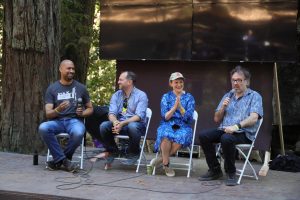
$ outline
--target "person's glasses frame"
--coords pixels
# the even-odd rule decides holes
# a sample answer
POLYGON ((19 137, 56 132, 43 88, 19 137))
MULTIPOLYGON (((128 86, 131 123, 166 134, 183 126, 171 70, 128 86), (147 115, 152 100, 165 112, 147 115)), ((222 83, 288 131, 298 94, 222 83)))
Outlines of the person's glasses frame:
POLYGON ((240 84, 245 80, 241 79, 231 79, 231 83, 233 84, 237 83, 240 84))

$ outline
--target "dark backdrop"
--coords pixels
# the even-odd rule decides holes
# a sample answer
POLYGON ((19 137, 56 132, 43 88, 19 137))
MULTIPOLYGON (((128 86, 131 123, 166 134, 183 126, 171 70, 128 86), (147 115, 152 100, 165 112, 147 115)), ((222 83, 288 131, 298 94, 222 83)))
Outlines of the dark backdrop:
POLYGON ((272 101, 273 89, 272 85, 273 75, 273 63, 243 63, 221 62, 171 61, 119 61, 117 63, 117 79, 121 71, 131 70, 138 74, 136 86, 147 93, 149 100, 149 107, 153 110, 153 115, 149 131, 149 138, 155 139, 156 135, 156 130, 159 124, 160 118, 160 102, 162 95, 171 89, 168 85, 168 80, 171 73, 177 71, 181 72, 186 79, 185 84, 185 90, 193 95, 196 101, 196 109, 199 115, 199 119, 197 129, 197 136, 196 143, 199 143, 198 139, 199 131, 208 128, 212 128, 218 125, 214 123, 213 118, 214 112, 219 102, 224 94, 231 89, 230 77, 229 73, 232 68, 239 64, 249 69, 252 74, 251 84, 251 88, 259 92, 263 96, 264 118, 264 122, 257 140, 257 148, 261 150, 268 150, 270 146, 272 126, 272 120, 273 116, 272 109, 272 101))

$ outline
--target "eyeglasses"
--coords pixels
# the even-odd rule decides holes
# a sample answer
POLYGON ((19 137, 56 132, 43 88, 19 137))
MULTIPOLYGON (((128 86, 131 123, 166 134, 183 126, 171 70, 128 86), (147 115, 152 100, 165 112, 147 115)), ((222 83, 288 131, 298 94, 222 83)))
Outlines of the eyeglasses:
POLYGON ((243 80, 241 79, 232 79, 231 82, 232 84, 237 83, 239 84, 243 82, 243 80))
POLYGON ((128 98, 124 98, 123 102, 123 106, 122 111, 124 113, 126 113, 128 105, 128 98))

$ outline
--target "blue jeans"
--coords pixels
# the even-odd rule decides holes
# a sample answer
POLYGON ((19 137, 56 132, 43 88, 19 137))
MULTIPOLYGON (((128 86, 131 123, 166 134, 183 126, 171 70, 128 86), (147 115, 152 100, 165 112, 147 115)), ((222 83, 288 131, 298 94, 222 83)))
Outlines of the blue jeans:
POLYGON ((67 158, 71 160, 74 153, 77 147, 80 145, 85 132, 85 126, 83 122, 79 119, 75 118, 65 118, 61 119, 57 119, 41 123, 39 127, 39 133, 44 141, 47 145, 49 149, 55 163, 59 163, 58 162, 63 160, 63 159, 67 158), (56 137, 55 136, 60 133, 68 133, 70 136, 68 143, 64 151, 62 149, 56 137))
MULTIPOLYGON (((140 151, 140 142, 141 136, 145 134, 145 128, 146 130, 144 123, 140 122, 130 122, 129 124, 123 127, 122 128, 120 132, 121 135, 128 135, 129 137, 129 145, 128 152, 134 154, 138 154, 140 151)), ((114 134, 112 132, 113 123, 110 121, 106 121, 100 124, 100 133, 102 140, 104 146, 108 152, 117 152, 118 150, 117 146, 114 139, 114 134)))
POLYGON ((214 171, 216 169, 220 168, 220 165, 217 159, 216 154, 215 144, 217 143, 221 143, 221 145, 224 157, 224 168, 226 173, 234 173, 236 172, 235 161, 235 156, 236 150, 235 145, 238 144, 242 144, 251 143, 251 142, 245 135, 245 133, 238 133, 228 134, 223 131, 224 130, 214 129, 210 129, 204 131, 200 133, 199 137, 200 141, 200 144, 204 152, 206 159, 207 164, 210 170, 214 171))

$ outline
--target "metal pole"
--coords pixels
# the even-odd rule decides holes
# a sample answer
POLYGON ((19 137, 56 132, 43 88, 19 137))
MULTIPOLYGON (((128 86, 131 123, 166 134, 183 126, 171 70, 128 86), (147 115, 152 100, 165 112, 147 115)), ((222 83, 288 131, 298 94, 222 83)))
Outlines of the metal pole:
POLYGON ((277 64, 275 61, 274 66, 274 71, 275 85, 276 89, 275 87, 276 93, 276 102, 278 114, 279 131, 280 140, 281 148, 281 154, 284 155, 285 155, 284 141, 283 134, 282 123, 281 110, 280 99, 279 90, 278 81, 277 68, 277 64))

